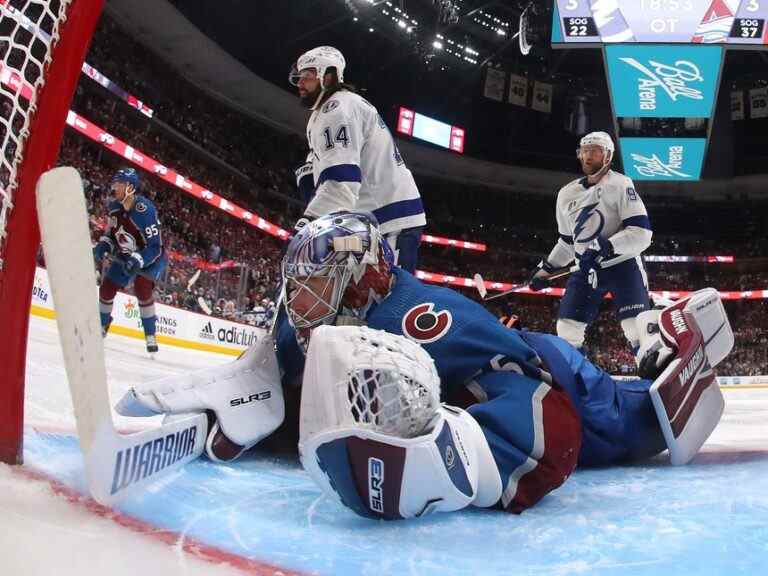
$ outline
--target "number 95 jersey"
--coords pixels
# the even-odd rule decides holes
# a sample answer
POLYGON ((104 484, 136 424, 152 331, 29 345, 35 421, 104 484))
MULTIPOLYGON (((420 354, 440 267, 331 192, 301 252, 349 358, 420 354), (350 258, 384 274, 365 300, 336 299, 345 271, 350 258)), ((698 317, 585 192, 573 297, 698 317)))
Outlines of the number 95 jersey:
POLYGON ((114 253, 118 256, 128 256, 133 253, 138 253, 143 261, 142 268, 147 268, 156 262, 163 254, 161 227, 156 208, 152 202, 142 195, 136 195, 134 203, 130 210, 126 211, 120 203, 114 200, 109 202, 108 209, 108 225, 103 236, 115 246, 114 253))
POLYGON ((317 217, 340 209, 354 209, 372 212, 376 216, 383 234, 425 225, 426 221, 421 198, 411 172, 405 165, 389 129, 374 106, 360 96, 348 90, 339 90, 313 112, 307 127, 307 137, 311 152, 315 188, 313 197, 306 210, 306 214, 317 217))

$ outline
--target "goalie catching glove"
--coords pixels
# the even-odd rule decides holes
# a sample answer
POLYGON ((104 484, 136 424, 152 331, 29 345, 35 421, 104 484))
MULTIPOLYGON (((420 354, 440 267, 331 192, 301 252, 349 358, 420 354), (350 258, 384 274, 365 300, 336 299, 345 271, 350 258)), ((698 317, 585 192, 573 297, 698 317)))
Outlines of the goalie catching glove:
POLYGON ((724 401, 713 368, 727 356, 734 344, 733 333, 718 292, 710 288, 700 290, 660 311, 654 310, 641 313, 637 319, 641 345, 638 354, 639 373, 642 377, 654 380, 649 391, 660 426, 669 450, 672 464, 686 464, 693 458, 719 422, 724 408, 724 401))
POLYGON ((160 414, 172 415, 205 412, 216 416, 209 425, 206 443, 206 453, 213 461, 231 461, 277 429, 284 420, 284 401, 279 370, 274 349, 274 341, 265 334, 236 360, 228 364, 185 374, 176 375, 131 388, 116 405, 115 409, 120 415, 145 417, 160 414))
POLYGON ((432 358, 417 344, 403 337, 362 327, 319 326, 313 332, 308 351, 302 392, 299 451, 304 468, 326 494, 361 515, 372 518, 403 519, 440 511, 455 511, 471 505, 485 507, 494 505, 501 497, 501 479, 490 449, 479 425, 470 414, 457 408, 440 405, 440 382, 432 358))

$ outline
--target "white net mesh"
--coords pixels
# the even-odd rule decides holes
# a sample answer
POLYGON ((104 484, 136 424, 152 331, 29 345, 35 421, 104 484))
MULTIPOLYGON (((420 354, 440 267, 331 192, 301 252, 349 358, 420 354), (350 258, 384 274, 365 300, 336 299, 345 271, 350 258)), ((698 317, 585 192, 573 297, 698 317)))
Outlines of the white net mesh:
POLYGON ((66 11, 72 0, 0 0, 0 146, 2 150, 0 157, 0 272, 4 269, 7 238, 7 225, 14 206, 14 194, 18 187, 19 167, 23 158, 31 119, 36 109, 38 95, 45 81, 45 71, 50 62, 52 49, 59 38, 59 30, 65 19, 66 11))
POLYGON ((416 437, 427 432, 436 414, 440 399, 440 382, 432 359, 419 345, 402 337, 386 333, 363 329, 353 343, 354 349, 353 355, 355 366, 349 371, 347 381, 347 394, 349 409, 354 420, 359 426, 373 429, 381 433, 406 438, 416 437))

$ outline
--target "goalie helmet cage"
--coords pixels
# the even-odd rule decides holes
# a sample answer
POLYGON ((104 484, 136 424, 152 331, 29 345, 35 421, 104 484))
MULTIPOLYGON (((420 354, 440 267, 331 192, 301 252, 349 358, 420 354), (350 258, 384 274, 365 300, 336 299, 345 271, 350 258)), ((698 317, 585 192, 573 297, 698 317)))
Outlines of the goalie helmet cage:
POLYGON ((0 0, 0 144, 2 151, 0 158, 0 325, 4 336, 0 352, 0 461, 18 465, 22 462, 24 390, 28 325, 36 259, 40 241, 35 204, 35 187, 41 174, 52 167, 57 157, 70 102, 78 80, 87 48, 102 9, 103 0, 0 0))

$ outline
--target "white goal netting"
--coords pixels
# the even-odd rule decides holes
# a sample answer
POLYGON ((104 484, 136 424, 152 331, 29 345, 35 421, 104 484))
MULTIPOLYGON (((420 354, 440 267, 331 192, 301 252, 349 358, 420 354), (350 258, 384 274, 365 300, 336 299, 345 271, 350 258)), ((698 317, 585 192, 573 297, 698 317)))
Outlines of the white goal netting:
POLYGON ((8 222, 14 206, 14 194, 18 188, 19 167, 24 156, 25 145, 29 135, 30 121, 37 107, 37 98, 45 81, 45 71, 51 60, 52 49, 59 38, 59 30, 66 19, 65 15, 71 0, 52 0, 46 1, 24 0, 0 0, 0 145, 2 152, 0 159, 0 275, 5 269, 8 222))

